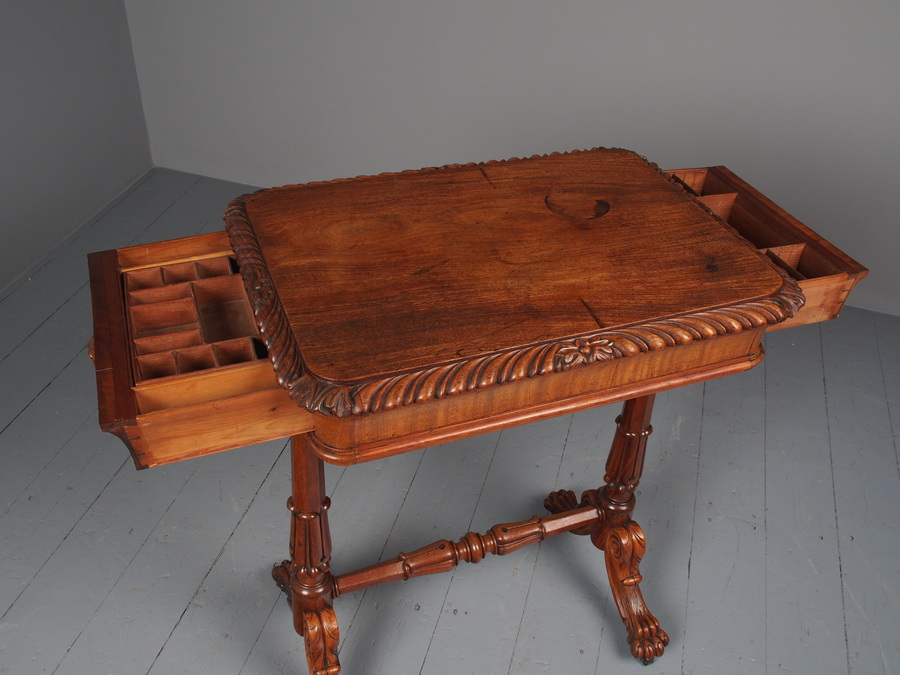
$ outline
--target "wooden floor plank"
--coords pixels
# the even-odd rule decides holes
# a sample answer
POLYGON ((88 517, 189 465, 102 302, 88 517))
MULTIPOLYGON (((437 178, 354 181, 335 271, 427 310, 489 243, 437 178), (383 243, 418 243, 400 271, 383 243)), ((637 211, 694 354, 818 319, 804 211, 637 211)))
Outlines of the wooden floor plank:
POLYGON ((806 670, 825 672, 847 662, 842 596, 840 592, 840 562, 828 433, 828 423, 819 325, 813 325, 767 335, 768 356, 764 364, 766 380, 766 457, 765 461, 766 537, 766 602, 768 666, 795 672, 806 670))
POLYGON ((760 486, 764 484, 765 450, 764 417, 764 370, 758 368, 732 377, 706 383, 704 392, 699 471, 696 493, 685 632, 686 638, 683 651, 683 671, 694 672, 707 668, 712 672, 764 673, 766 669, 765 638, 765 501, 760 486))
MULTIPOLYGON (((33 387, 22 386, 25 395, 33 396, 23 410, 13 417, 0 432, 0 451, 2 455, 3 471, 0 471, 0 502, 4 509, 22 497, 36 477, 40 475, 59 453, 63 452, 70 439, 87 420, 97 420, 95 385, 92 366, 85 349, 81 350, 49 381, 37 381, 33 387)), ((104 445, 109 441, 101 436, 95 423, 93 428, 95 444, 104 445)), ((6 404, 8 412, 13 404, 6 404)), ((9 397, 13 397, 14 392, 8 392, 9 397)))
POLYGON ((895 454, 897 455, 898 471, 900 471, 900 338, 900 317, 881 314, 876 314, 875 319, 876 338, 885 387, 886 400, 892 431, 895 454))
MULTIPOLYGON (((341 658, 349 673, 388 673, 418 670, 424 660, 448 592, 451 576, 444 574, 411 579, 404 583, 367 589, 357 611, 342 638, 341 658)), ((401 551, 410 552, 439 539, 452 538, 471 523, 477 501, 499 439, 499 433, 493 433, 425 450, 423 459, 387 540, 385 551, 389 559, 401 551)))
MULTIPOLYGON (((274 584, 270 571, 273 564, 285 556, 287 545, 285 534, 289 516, 284 509, 286 480, 290 470, 290 453, 284 440, 264 444, 274 450, 281 448, 278 457, 231 536, 227 538, 221 551, 157 656, 148 672, 164 674, 183 672, 237 673, 244 664, 274 611, 287 608, 284 597, 274 584)), ((288 651, 303 643, 300 637, 293 635, 292 644, 284 643, 278 651, 288 651)), ((290 625, 290 618, 277 611, 279 619, 290 625)), ((249 448, 240 452, 256 452, 258 448, 249 448)))
MULTIPOLYGON (((602 553, 593 546, 588 537, 564 534, 540 545, 530 576, 530 583, 509 670, 513 673, 538 673, 547 672, 592 673, 596 670, 601 645, 611 641, 625 645, 624 631, 608 590, 602 553)), ((543 493, 562 489, 573 490, 579 498, 584 490, 597 488, 602 483, 607 452, 615 427, 614 420, 619 406, 610 406, 581 412, 572 416, 559 451, 558 469, 555 477, 545 483, 543 493)), ((614 668, 617 662, 610 662, 603 667, 614 668)))
MULTIPOLYGON (((59 673, 83 673, 97 667, 101 672, 120 668, 124 664, 133 673, 148 673, 189 605, 203 602, 202 585, 274 464, 284 444, 270 443, 239 451, 208 456, 181 465, 182 472, 191 471, 183 489, 179 491, 113 585, 107 589, 96 609, 85 617, 85 624, 60 663, 59 673)), ((96 563, 91 556, 84 556, 82 561, 96 563)))
MULTIPOLYGON (((329 516, 333 531, 333 571, 337 574, 346 573, 374 563, 383 558, 393 556, 399 551, 385 551, 385 542, 403 505, 408 490, 420 467, 422 460, 421 453, 413 453, 344 468, 340 481, 330 493, 332 500, 329 516), (378 508, 373 508, 373 499, 377 499, 378 508)), ((327 471, 339 468, 328 466, 327 471)))
POLYGON ((121 443, 116 438, 98 439, 95 419, 87 418, 41 471, 23 487, 17 498, 4 509, 0 521, 0 539, 3 543, 0 555, 0 616, 9 609, 55 552, 62 542, 84 516, 115 474, 124 469, 130 460, 122 450, 121 443))
POLYGON ((822 326, 825 361, 825 374, 837 514, 850 673, 881 673, 900 672, 900 642, 896 639, 900 620, 900 483, 891 420, 885 403, 886 389, 875 337, 876 313, 846 309, 841 319, 822 326))
POLYGON ((231 199, 252 190, 251 186, 206 178, 200 178, 183 195, 131 241, 128 245, 137 245, 197 234, 203 232, 216 231, 224 229, 222 216, 231 199))
MULTIPOLYGON (((425 672, 439 672, 454 667, 460 672, 502 672, 509 669, 539 548, 533 545, 502 558, 491 556, 477 565, 462 565, 451 573, 451 581, 424 664, 425 672), (490 632, 483 629, 485 623, 494 627, 490 632), (479 616, 478 620, 472 621, 469 616, 479 616)), ((495 524, 522 521, 533 515, 545 514, 542 503, 559 471, 561 449, 569 426, 569 417, 561 417, 503 431, 481 490, 470 528, 482 534, 495 524)), ((450 539, 459 539, 465 532, 457 531, 450 539)))
MULTIPOLYGON (((89 363, 86 348, 91 335, 90 292, 84 285, 64 304, 33 332, 29 339, 18 346, 9 357, 0 363, 0 379, 4 384, 0 394, 0 433, 38 397, 42 390, 67 368, 77 357, 89 363)), ((92 394, 86 402, 96 400, 96 396, 92 394)))
MULTIPOLYGON (((119 471, 86 513, 58 544, 52 555, 0 620, 3 626, 0 642, 3 664, 13 673, 55 671, 92 617, 126 572, 190 477, 192 471, 185 466, 165 467, 152 473, 135 471, 128 465, 119 471)), ((118 615, 121 623, 137 620, 151 623, 157 611, 156 602, 150 602, 133 617, 123 613, 118 615)), ((114 639, 106 646, 112 650, 119 647, 114 639)), ((168 631, 164 623, 159 623, 153 629, 168 631)), ((158 570, 157 577, 172 573, 158 570)), ((106 667, 98 665, 95 671, 103 672, 106 667)), ((129 662, 126 658, 119 664, 126 667, 129 662)))

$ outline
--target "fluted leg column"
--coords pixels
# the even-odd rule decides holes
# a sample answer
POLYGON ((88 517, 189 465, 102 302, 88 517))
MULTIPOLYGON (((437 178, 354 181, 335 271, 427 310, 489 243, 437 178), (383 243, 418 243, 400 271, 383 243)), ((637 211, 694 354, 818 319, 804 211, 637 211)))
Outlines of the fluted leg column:
POLYGON ((330 569, 331 557, 331 539, 327 513, 331 501, 325 496, 324 463, 311 451, 305 435, 292 437, 292 494, 288 501, 288 509, 291 514, 290 560, 286 560, 272 570, 273 578, 287 595, 292 608, 295 630, 304 637, 310 673, 314 675, 335 675, 341 671, 338 656, 339 629, 332 604, 333 596, 333 577, 330 569))

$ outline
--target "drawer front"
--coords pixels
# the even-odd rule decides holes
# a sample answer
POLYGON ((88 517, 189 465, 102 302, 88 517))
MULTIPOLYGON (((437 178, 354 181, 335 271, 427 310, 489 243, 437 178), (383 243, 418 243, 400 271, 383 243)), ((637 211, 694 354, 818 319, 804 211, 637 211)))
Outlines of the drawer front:
POLYGON ((224 232, 147 245, 102 252, 89 255, 94 321, 93 359, 96 367, 101 428, 120 436, 126 442, 139 469, 308 431, 311 427, 310 414, 296 405, 276 382, 224 232))
POLYGON ((672 170, 668 172, 691 193, 696 195, 710 210, 727 223, 741 236, 766 255, 773 263, 797 280, 806 298, 806 304, 794 317, 769 329, 773 330, 836 318, 851 290, 868 272, 864 267, 785 211, 725 167, 718 166, 705 168, 672 170))

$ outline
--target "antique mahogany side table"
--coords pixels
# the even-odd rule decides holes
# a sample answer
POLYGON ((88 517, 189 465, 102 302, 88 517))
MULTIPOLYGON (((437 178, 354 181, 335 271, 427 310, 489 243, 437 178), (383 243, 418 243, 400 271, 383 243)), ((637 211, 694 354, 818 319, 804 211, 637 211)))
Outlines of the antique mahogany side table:
POLYGON ((449 570, 461 561, 478 562, 488 553, 503 554, 563 532, 585 533, 604 554, 611 588, 634 656, 647 664, 664 651, 668 638, 641 598, 639 563, 645 551, 644 535, 633 514, 655 392, 748 369, 762 359, 761 337, 770 328, 831 318, 866 270, 723 167, 663 172, 631 151, 597 150, 398 173, 266 190, 234 200, 225 214, 226 232, 91 254, 89 259, 95 329, 93 355, 96 369, 101 426, 125 440, 139 469, 286 436, 292 437, 291 556, 272 571, 292 606, 295 628, 304 638, 311 673, 338 673, 338 629, 332 602, 339 595, 381 583, 449 570), (357 571, 333 573, 323 462, 351 465, 618 400, 623 402, 601 487, 583 492, 555 491, 543 503, 550 514, 431 544, 357 571))

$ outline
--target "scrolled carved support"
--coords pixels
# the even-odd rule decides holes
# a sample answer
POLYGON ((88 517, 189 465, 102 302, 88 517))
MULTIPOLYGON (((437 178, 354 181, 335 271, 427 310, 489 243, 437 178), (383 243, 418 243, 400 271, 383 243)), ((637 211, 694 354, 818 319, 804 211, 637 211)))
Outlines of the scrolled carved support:
POLYGON ((311 675, 336 675, 341 671, 338 656, 339 630, 335 614, 331 606, 313 611, 304 611, 301 616, 304 629, 303 635, 307 654, 307 661, 311 675))
POLYGON ((639 563, 646 550, 646 543, 643 531, 637 523, 630 521, 623 525, 611 528, 607 536, 604 549, 606 565, 612 593, 627 632, 627 640, 631 648, 632 655, 646 665, 662 654, 669 641, 667 634, 661 629, 659 622, 648 609, 644 601, 639 585, 642 579, 639 569, 639 563))
POLYGON ((631 653, 646 665, 662 654, 669 639, 645 604, 639 585, 642 579, 639 564, 646 550, 645 536, 640 526, 630 518, 635 504, 634 494, 642 474, 647 440, 653 429, 649 423, 655 398, 651 395, 626 401, 622 413, 616 420, 617 428, 606 464, 605 485, 599 488, 585 491, 579 502, 571 489, 551 493, 544 502, 546 508, 553 513, 565 513, 572 509, 596 507, 600 516, 594 523, 571 531, 577 534, 589 534, 594 545, 604 551, 605 562, 612 593, 627 632, 631 653))

